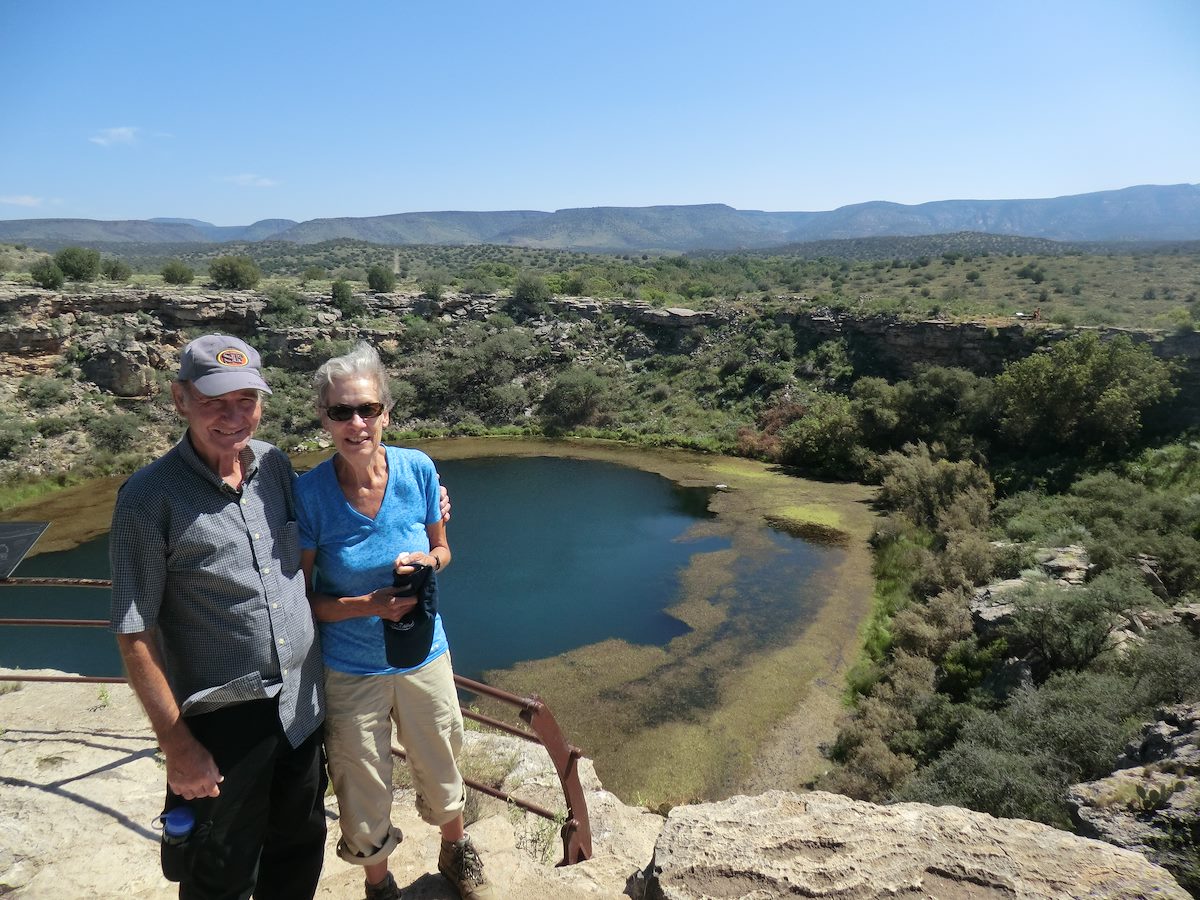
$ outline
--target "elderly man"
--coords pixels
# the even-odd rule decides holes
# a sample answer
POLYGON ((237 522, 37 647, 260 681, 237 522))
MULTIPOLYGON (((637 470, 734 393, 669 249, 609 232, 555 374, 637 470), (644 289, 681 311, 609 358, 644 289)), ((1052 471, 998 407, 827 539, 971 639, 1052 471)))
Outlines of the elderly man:
POLYGON ((320 726, 325 712, 322 659, 306 595, 292 495, 294 472, 285 453, 254 438, 269 388, 261 376, 258 352, 237 338, 207 334, 184 347, 177 381, 171 386, 175 407, 187 423, 187 432, 173 449, 129 478, 117 497, 110 537, 112 583, 111 624, 130 678, 166 757, 167 811, 186 804, 196 814, 179 888, 182 900, 313 897, 320 873, 326 834, 320 726))

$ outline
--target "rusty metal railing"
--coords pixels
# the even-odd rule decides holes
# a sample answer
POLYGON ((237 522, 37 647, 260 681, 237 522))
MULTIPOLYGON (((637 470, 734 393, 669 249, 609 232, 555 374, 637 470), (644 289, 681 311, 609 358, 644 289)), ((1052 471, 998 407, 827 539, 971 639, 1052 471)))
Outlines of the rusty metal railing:
MULTIPOLYGON (((488 727, 543 746, 551 759, 563 790, 566 813, 560 832, 563 844, 563 857, 558 866, 570 865, 592 858, 592 839, 587 804, 578 771, 578 764, 583 752, 567 741, 550 710, 538 696, 522 697, 455 674, 456 687, 516 708, 527 729, 516 726, 460 705, 463 716, 488 727)), ((110 588, 112 581, 105 579, 34 577, 0 577, 0 587, 27 587, 32 586, 110 588)), ((527 812, 557 822, 559 815, 538 805, 465 777, 464 782, 474 790, 512 804, 527 812)), ((105 683, 127 683, 127 678, 114 676, 44 675, 0 674, 2 681, 105 683)), ((108 627, 108 621, 93 619, 54 619, 0 618, 0 625, 35 626, 108 627)), ((405 759, 404 751, 393 748, 393 754, 405 759)))

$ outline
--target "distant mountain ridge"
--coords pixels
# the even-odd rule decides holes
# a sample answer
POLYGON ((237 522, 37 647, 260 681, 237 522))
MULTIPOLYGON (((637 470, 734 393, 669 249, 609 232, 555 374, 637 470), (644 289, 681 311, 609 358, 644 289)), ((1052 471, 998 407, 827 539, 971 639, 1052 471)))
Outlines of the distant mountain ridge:
POLYGON ((382 216, 315 219, 299 223, 285 219, 265 219, 247 226, 217 226, 195 219, 173 218, 121 221, 74 219, 29 219, 0 221, 0 241, 52 246, 73 243, 207 243, 272 240, 308 244, 343 238, 390 245, 431 244, 463 245, 489 243, 537 248, 606 252, 766 249, 783 245, 832 240, 915 236, 969 232, 1066 241, 1183 241, 1200 239, 1200 184, 1152 185, 1044 199, 1006 200, 950 200, 908 205, 875 200, 823 212, 772 212, 736 209, 723 204, 666 206, 574 208, 548 212, 530 210, 413 212, 382 216))

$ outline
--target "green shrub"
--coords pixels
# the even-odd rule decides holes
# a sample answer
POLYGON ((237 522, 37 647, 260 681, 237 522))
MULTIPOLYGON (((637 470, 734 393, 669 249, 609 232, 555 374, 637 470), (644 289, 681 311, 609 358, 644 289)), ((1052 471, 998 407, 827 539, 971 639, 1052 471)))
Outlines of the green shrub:
POLYGON ((929 766, 919 771, 894 794, 896 800, 963 807, 1005 818, 1023 818, 1065 828, 1071 824, 1063 800, 1068 782, 1053 760, 1045 755, 1021 750, 999 750, 972 740, 961 740, 929 766))
POLYGON ((515 305, 529 315, 543 314, 546 310, 546 302, 551 298, 551 291, 541 276, 530 273, 520 273, 512 289, 512 299, 515 305))
POLYGON ((301 302, 296 292, 282 286, 274 286, 267 291, 267 302, 263 312, 263 321, 272 327, 281 328, 309 325, 313 318, 313 312, 309 307, 301 302))
POLYGON ((424 349, 434 342, 441 333, 441 328, 437 323, 423 319, 417 316, 410 315, 404 317, 401 321, 401 328, 397 331, 395 336, 398 343, 398 349, 402 352, 412 352, 424 349))
POLYGON ((1131 679, 1119 674, 1088 672, 1059 672, 1037 688, 1027 687, 1016 692, 1001 714, 1015 734, 1020 734, 1019 743, 1005 749, 1029 748, 1052 757, 1071 783, 1098 778, 1111 772, 1126 743, 1139 728, 1141 716, 1150 711, 1142 702, 1131 679))
POLYGON ((223 256, 215 259, 209 264, 209 275, 214 286, 225 289, 238 290, 254 288, 261 278, 261 272, 253 260, 246 256, 223 256))
POLYGON ((1080 542, 1087 548, 1091 562, 1099 571, 1127 565, 1138 553, 1156 557, 1158 574, 1170 596, 1179 596, 1200 587, 1200 495, 1185 488, 1185 481, 1176 488, 1151 488, 1109 470, 1078 479, 1064 495, 1050 496, 1024 492, 999 503, 996 514, 1010 537, 1048 547, 1080 542))
POLYGON ((505 424, 521 418, 525 409, 530 405, 530 399, 526 390, 519 384, 509 382, 491 387, 480 395, 479 400, 475 405, 477 411, 486 424, 505 424))
POLYGON ((422 292, 423 296, 433 301, 437 302, 442 300, 445 294, 445 283, 440 277, 434 276, 430 276, 421 283, 422 292))
POLYGON ((67 386, 57 378, 42 376, 29 376, 23 379, 17 393, 34 408, 41 409, 64 402, 71 395, 67 386))
POLYGON ((101 271, 105 278, 111 281, 127 281, 132 275, 132 269, 128 264, 121 260, 114 258, 109 258, 102 261, 101 266, 101 271))
POLYGON ((334 307, 341 311, 344 317, 349 318, 360 316, 366 312, 366 305, 355 298, 350 284, 346 280, 338 279, 333 282, 331 290, 331 302, 334 307))
POLYGON ((1014 597, 1015 613, 1005 636, 1014 648, 1033 651, 1038 657, 1037 672, 1044 678, 1050 673, 1062 670, 1083 670, 1108 648, 1110 636, 1120 622, 1119 615, 1123 610, 1153 605, 1155 599, 1136 570, 1125 567, 1103 573, 1087 585, 1070 589, 1046 580, 1031 583, 1014 597))
POLYGON ((87 418, 84 424, 92 439, 94 445, 109 454, 118 454, 128 449, 137 442, 142 428, 141 420, 132 413, 119 412, 106 415, 100 414, 87 418))
POLYGON ((944 591, 924 602, 913 603, 896 613, 892 620, 891 627, 894 647, 912 654, 940 660, 956 642, 969 638, 972 633, 972 622, 966 594, 961 591, 944 591))
POLYGON ((1109 455, 1127 448, 1141 433, 1143 413, 1151 406, 1176 394, 1177 390, 1172 384, 1173 366, 1155 357, 1148 347, 1135 345, 1124 334, 1104 342, 1092 332, 1061 341, 1047 353, 1035 354, 1007 365, 995 381, 1001 434, 1011 445, 1032 453, 1072 449, 1084 455, 1109 455))
POLYGON ((51 258, 45 257, 33 263, 30 269, 30 275, 35 285, 51 290, 59 290, 65 282, 65 274, 51 258))
POLYGON ((367 280, 369 289, 374 292, 389 292, 394 290, 396 285, 396 277, 391 270, 382 265, 377 264, 370 267, 367 274, 367 280))
POLYGON ((940 660, 941 669, 938 688, 956 702, 987 705, 996 694, 1003 694, 1007 688, 1001 684, 989 684, 1007 652, 1007 642, 1001 638, 982 646, 973 634, 950 645, 940 660))
POLYGON ((994 518, 1002 525, 1005 535, 1015 541, 1030 543, 1040 546, 1062 546, 1081 542, 1087 533, 1086 527, 1074 519, 1062 498, 1034 491, 1024 491, 999 501, 994 511, 994 518))
POLYGON ((779 435, 781 461, 788 465, 841 477, 853 477, 861 473, 867 456, 861 445, 861 434, 849 400, 841 395, 815 391, 807 403, 804 414, 781 430, 779 435))
POLYGON ((80 424, 78 418, 73 416, 50 416, 41 418, 34 423, 37 431, 44 437, 53 437, 69 433, 76 430, 80 424))
POLYGON ((24 449, 28 449, 29 441, 33 436, 35 429, 32 423, 21 419, 0 418, 0 459, 14 459, 19 457, 24 449))
POLYGON ((93 281, 101 271, 101 259, 98 251, 91 249, 79 247, 66 247, 55 254, 54 259, 55 263, 67 278, 77 281, 93 281))
POLYGON ((1185 628, 1177 625, 1153 630, 1145 644, 1138 648, 1123 662, 1122 669, 1132 678, 1142 700, 1148 706, 1179 703, 1200 698, 1200 641, 1185 628))
POLYGON ((894 788, 911 775, 915 767, 913 760, 895 752, 887 745, 878 733, 868 731, 839 760, 842 764, 818 780, 818 788, 844 794, 856 799, 878 802, 886 800, 894 788))
POLYGON ((604 379, 590 370, 571 368, 555 377, 540 404, 540 414, 547 423, 555 427, 568 427, 585 423, 597 413, 605 399, 608 387, 604 379))
POLYGON ((582 272, 571 272, 565 273, 561 281, 561 292, 569 296, 579 297, 587 294, 588 279, 582 272))
POLYGON ((977 464, 966 460, 955 462, 942 458, 939 447, 930 448, 922 442, 907 445, 900 451, 892 451, 880 457, 875 467, 875 474, 882 479, 878 501, 887 508, 901 512, 913 522, 923 527, 932 528, 937 526, 951 510, 955 511, 961 526, 987 527, 994 489, 987 471, 977 464))
POLYGON ((193 281, 194 273, 192 269, 182 262, 177 260, 171 260, 166 263, 161 270, 161 276, 166 283, 176 285, 180 285, 189 284, 193 281))

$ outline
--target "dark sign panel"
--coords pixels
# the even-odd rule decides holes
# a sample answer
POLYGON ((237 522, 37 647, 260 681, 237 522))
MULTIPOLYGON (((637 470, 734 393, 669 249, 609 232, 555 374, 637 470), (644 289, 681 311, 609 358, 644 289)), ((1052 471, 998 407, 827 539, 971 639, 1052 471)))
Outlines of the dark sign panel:
POLYGON ((45 522, 9 522, 0 524, 0 578, 8 578, 51 523, 45 522))

